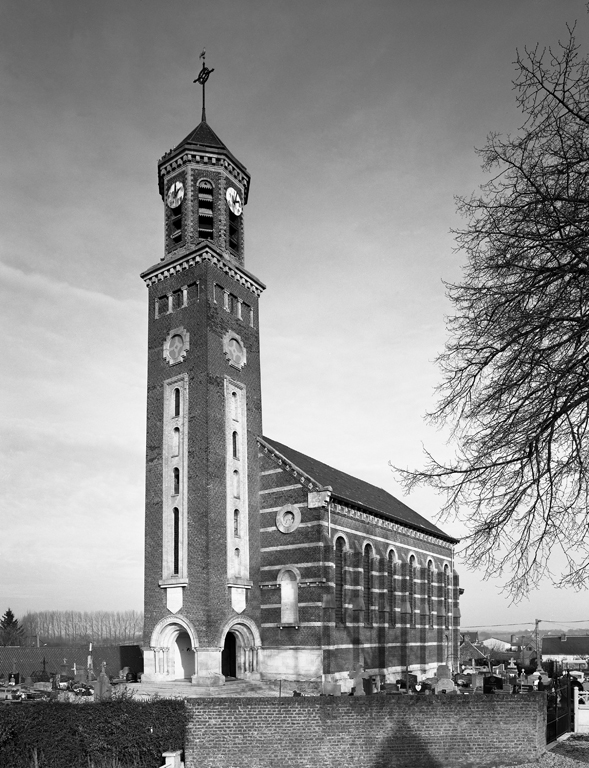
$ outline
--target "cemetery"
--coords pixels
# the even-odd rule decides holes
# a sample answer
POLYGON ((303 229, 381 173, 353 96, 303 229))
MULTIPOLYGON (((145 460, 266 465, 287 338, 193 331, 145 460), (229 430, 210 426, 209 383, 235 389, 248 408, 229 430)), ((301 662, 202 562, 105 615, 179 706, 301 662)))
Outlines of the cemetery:
MULTIPOLYGON (((87 668, 77 668, 74 681, 69 675, 52 675, 50 680, 23 679, 17 669, 0 689, 0 764, 18 768, 68 768, 75 765, 126 768, 195 768, 281 766, 339 765, 372 766, 376 764, 425 767, 508 765, 538 758, 546 750, 548 702, 553 695, 553 680, 544 685, 542 674, 517 674, 517 667, 506 665, 472 674, 453 674, 448 666, 439 664, 435 675, 425 678, 408 671, 393 683, 364 670, 362 664, 355 664, 344 684, 285 684, 250 682, 246 698, 216 689, 197 691, 186 683, 184 698, 134 698, 141 685, 125 681, 126 669, 117 670, 117 677, 109 676, 104 664, 97 674, 87 668), (2 699, 2 690, 13 691, 9 698, 2 699), (37 691, 39 698, 28 698, 28 691, 37 691), (55 745, 55 732, 60 733, 58 750, 55 745)), ((576 699, 575 712, 586 711, 586 727, 589 732, 589 694, 576 699)), ((575 715, 580 726, 585 715, 575 715)), ((571 711, 568 726, 575 716, 571 711)))

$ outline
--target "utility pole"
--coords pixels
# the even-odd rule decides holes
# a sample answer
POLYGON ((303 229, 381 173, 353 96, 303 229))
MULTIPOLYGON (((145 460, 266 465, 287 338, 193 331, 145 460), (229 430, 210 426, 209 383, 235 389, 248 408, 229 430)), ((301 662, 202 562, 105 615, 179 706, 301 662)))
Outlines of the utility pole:
POLYGON ((537 665, 537 669, 540 670, 541 666, 541 650, 539 642, 539 625, 541 621, 540 619, 535 619, 535 637, 536 651, 537 665))

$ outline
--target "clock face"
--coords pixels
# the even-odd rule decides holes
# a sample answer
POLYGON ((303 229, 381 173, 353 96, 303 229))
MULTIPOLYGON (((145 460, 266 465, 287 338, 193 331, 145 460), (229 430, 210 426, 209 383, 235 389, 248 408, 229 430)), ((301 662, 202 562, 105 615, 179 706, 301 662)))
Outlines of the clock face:
POLYGON ((226 199, 229 207, 232 212, 237 216, 241 215, 243 208, 242 203, 238 193, 235 189, 231 187, 227 189, 226 195, 226 199))
POLYGON ((181 181, 177 181, 173 184, 172 184, 168 191, 167 198, 167 203, 169 207, 173 209, 179 207, 184 197, 184 187, 181 181))

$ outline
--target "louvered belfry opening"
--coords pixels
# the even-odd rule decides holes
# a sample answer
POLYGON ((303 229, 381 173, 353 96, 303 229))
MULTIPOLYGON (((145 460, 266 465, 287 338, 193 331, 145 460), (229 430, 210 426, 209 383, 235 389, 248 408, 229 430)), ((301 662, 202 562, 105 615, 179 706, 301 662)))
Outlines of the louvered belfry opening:
POLYGON ((239 217, 234 214, 231 210, 228 211, 229 217, 229 245, 230 249, 237 253, 239 252, 239 217))
POLYGON ((198 236, 202 239, 212 240, 214 235, 214 219, 213 196, 213 185, 209 182, 205 180, 199 182, 198 189, 198 236))

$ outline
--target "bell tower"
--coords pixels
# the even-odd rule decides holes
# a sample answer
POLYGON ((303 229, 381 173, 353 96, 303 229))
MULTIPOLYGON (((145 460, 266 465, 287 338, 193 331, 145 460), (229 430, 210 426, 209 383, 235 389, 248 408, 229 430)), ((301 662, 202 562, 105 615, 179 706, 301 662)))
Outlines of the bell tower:
POLYGON ((244 208, 248 199, 250 176, 244 165, 232 154, 208 124, 203 110, 203 121, 158 162, 158 180, 164 215, 164 252, 161 261, 141 274, 149 290, 145 543, 145 598, 144 655, 146 680, 190 679, 197 684, 221 684, 227 676, 256 677, 260 641, 259 548, 258 492, 259 486, 257 439, 262 433, 259 346, 258 299, 265 286, 244 268, 244 208))

